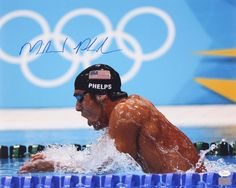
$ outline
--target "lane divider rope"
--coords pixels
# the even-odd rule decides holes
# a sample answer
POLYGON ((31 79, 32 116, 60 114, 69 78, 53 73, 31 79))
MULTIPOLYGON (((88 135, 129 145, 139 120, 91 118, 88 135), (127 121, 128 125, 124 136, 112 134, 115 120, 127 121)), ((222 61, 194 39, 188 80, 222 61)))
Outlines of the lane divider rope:
MULTIPOLYGON (((35 144, 27 146, 23 145, 13 145, 9 147, 8 146, 0 145, 0 159, 15 158, 21 158, 28 157, 31 155, 44 150, 46 146, 35 144)), ((236 141, 229 143, 225 141, 218 141, 216 142, 209 143, 205 142, 198 142, 194 143, 195 146, 198 152, 200 152, 200 150, 205 150, 209 149, 212 145, 215 145, 215 148, 208 152, 207 155, 224 156, 236 156, 236 141)), ((73 144, 77 149, 77 151, 80 151, 86 148, 88 145, 73 144)), ((53 143, 52 145, 48 145, 48 147, 53 146, 53 143)))

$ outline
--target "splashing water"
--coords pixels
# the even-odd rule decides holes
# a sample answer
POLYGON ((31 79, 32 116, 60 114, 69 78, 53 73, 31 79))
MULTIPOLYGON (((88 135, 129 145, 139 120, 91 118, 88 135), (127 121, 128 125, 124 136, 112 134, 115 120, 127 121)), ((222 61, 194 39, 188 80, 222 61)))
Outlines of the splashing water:
MULTIPOLYGON (((204 163, 206 168, 208 172, 219 172, 223 170, 225 170, 231 172, 235 172, 236 168, 236 164, 230 164, 226 162, 223 158, 219 158, 221 159, 218 159, 214 161, 210 160, 212 161, 206 159, 205 160, 204 163)), ((212 151, 219 146, 215 145, 214 143, 209 149, 201 152, 200 155, 204 157, 205 158, 205 156, 208 152, 212 151)), ((224 141, 223 138, 222 141, 224 141)))
POLYGON ((142 173, 142 169, 136 161, 128 154, 122 153, 117 150, 115 146, 114 141, 106 134, 99 138, 97 143, 93 144, 82 151, 77 151, 76 146, 55 146, 46 148, 44 152, 47 159, 55 161, 55 170, 57 171, 70 172, 74 172, 84 174, 105 174, 110 173, 114 174, 131 173, 137 172, 142 173))
MULTIPOLYGON (((201 150, 199 156, 200 154, 200 157, 196 166, 197 167, 201 166, 202 163, 204 163, 204 165, 206 168, 207 172, 214 172, 218 173, 222 171, 223 170, 231 172, 235 172, 236 166, 236 164, 230 164, 226 162, 224 158, 220 158, 216 160, 210 160, 206 159, 206 154, 207 154, 217 148, 218 146, 214 144, 212 144, 209 149, 205 150, 201 150)), ((195 168, 187 171, 188 172, 195 172, 195 168)))
POLYGON ((223 158, 221 158, 215 161, 205 160, 205 163, 204 163, 206 167, 208 172, 219 172, 223 170, 231 172, 235 172, 236 168, 236 164, 230 164, 226 162, 223 158))
MULTIPOLYGON (((47 159, 55 161, 55 170, 58 172, 65 172, 85 174, 114 174, 130 174, 137 173, 142 174, 143 172, 141 166, 128 154, 123 153, 119 152, 116 148, 113 140, 105 133, 101 138, 98 139, 97 143, 93 144, 82 151, 77 151, 77 149, 74 145, 68 146, 58 146, 58 145, 47 147, 44 153, 47 159)), ((201 165, 203 161, 208 173, 209 172, 219 172, 223 170, 234 172, 236 168, 236 164, 229 164, 222 158, 213 161, 206 159, 206 154, 213 150, 218 146, 212 145, 208 150, 202 150, 200 153, 200 157, 198 163, 195 165, 197 166, 201 165)), ((194 168, 191 169, 186 172, 195 172, 194 168)))

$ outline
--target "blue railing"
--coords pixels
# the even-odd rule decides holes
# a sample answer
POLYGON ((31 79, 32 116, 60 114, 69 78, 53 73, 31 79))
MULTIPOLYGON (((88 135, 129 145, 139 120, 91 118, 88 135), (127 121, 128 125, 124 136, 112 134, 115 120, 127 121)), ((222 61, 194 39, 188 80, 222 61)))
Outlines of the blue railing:
POLYGON ((217 173, 206 173, 202 174, 194 173, 169 173, 167 174, 157 174, 135 175, 109 175, 99 176, 95 175, 89 176, 72 175, 60 176, 18 176, 20 177, 12 176, 7 176, 1 177, 1 182, 0 187, 3 188, 62 188, 89 187, 93 188, 106 187, 123 187, 136 188, 141 187, 145 188, 158 187, 184 187, 188 188, 199 187, 236 187, 236 173, 230 173, 230 175, 226 177, 222 177, 217 173))

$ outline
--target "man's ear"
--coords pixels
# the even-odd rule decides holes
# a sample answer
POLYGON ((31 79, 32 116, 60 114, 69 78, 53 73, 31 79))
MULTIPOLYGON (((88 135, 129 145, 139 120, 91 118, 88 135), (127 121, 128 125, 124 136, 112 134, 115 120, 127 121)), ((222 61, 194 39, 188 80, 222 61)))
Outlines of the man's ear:
POLYGON ((108 96, 106 95, 96 95, 96 100, 101 103, 102 102, 103 102, 108 99, 108 96))

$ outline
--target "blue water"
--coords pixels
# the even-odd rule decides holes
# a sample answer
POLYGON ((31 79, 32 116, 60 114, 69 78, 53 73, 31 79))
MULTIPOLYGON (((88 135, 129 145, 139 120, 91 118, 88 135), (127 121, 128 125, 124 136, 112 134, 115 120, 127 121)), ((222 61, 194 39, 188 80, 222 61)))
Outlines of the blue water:
POLYGON ((52 144, 79 144, 83 145, 85 144, 89 144, 96 140, 102 133, 102 131, 95 131, 91 129, 73 129, 71 130, 31 130, 21 131, 23 130, 15 131, 0 131, 0 145, 4 145, 8 146, 16 144, 28 145, 37 144, 45 145, 52 144))
MULTIPOLYGON (((54 130, 20 131, 0 131, 0 145, 4 145, 9 146, 19 144, 27 146, 29 145, 36 144, 46 145, 51 144, 60 144, 64 145, 69 144, 78 144, 85 145, 95 143, 97 139, 103 134, 103 131, 95 131, 92 129, 80 129, 74 130, 54 130)), ((236 129, 234 128, 225 127, 223 128, 180 128, 193 142, 203 141, 209 143, 224 139, 229 142, 235 141, 236 129)), ((7 175, 14 175, 18 174, 18 169, 22 164, 30 158, 25 158, 23 159, 4 159, 0 160, 0 176, 7 175)), ((224 159, 224 165, 236 164, 236 156, 228 156, 223 158, 214 156, 207 156, 207 160, 214 161, 220 160, 216 165, 221 165, 221 159, 224 159)), ((55 174, 55 172, 51 172, 47 173, 43 173, 42 175, 51 174, 55 174)), ((59 172, 62 174, 64 172, 59 172)))
MULTIPOLYGON (((57 143, 60 144, 89 144, 95 141, 104 131, 95 131, 92 129, 73 129, 71 130, 38 130, 28 131, 30 130, 24 131, 0 131, 0 145, 5 145, 9 146, 15 144, 31 145, 32 144, 40 144, 44 145, 57 143)), ((201 127, 191 128, 187 128, 180 128, 190 139, 193 142, 197 142, 202 141, 210 143, 210 142, 214 142, 219 140, 224 139, 229 142, 236 141, 236 127, 231 127, 209 128, 201 127)))

